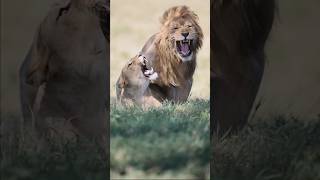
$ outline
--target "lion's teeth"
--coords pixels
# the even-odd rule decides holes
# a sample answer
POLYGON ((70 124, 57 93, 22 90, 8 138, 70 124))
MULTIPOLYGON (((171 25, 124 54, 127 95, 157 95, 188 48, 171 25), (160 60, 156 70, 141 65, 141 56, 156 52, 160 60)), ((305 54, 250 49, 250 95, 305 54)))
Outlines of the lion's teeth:
POLYGON ((149 80, 152 80, 150 81, 155 80, 158 78, 158 74, 156 72, 152 74, 149 78, 149 80))
POLYGON ((146 75, 150 75, 154 73, 154 71, 152 67, 151 68, 150 70, 147 70, 143 73, 146 75))
POLYGON ((143 56, 139 56, 138 58, 140 62, 140 63, 144 64, 144 60, 143 56))

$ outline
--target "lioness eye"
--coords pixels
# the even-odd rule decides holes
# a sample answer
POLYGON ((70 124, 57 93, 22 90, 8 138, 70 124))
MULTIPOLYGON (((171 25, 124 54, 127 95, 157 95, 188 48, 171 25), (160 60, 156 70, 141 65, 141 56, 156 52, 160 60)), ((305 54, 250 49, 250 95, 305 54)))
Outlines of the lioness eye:
POLYGON ((193 26, 192 25, 188 25, 189 28, 193 26))

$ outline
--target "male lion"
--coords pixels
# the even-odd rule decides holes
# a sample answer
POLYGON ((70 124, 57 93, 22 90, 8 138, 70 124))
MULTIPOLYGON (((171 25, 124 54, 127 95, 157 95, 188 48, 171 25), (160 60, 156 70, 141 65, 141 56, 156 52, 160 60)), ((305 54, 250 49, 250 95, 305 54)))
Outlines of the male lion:
POLYGON ((266 41, 272 27, 275 10, 275 0, 215 0, 211 4, 211 32, 212 36, 211 43, 211 88, 213 97, 212 104, 213 129, 220 134, 242 128, 246 123, 252 107, 263 75, 265 60, 265 54, 264 50, 266 41))
POLYGON ((202 45, 203 34, 198 22, 198 16, 186 6, 176 6, 165 11, 161 19, 161 27, 159 32, 150 37, 142 49, 140 53, 146 57, 151 65, 159 75, 159 78, 157 79, 149 85, 151 92, 160 102, 167 100, 175 102, 185 102, 189 96, 193 81, 193 76, 196 65, 196 58, 198 50, 200 49, 202 45))
POLYGON ((106 101, 108 97, 106 93, 108 88, 108 80, 107 76, 108 70, 109 54, 107 38, 108 25, 107 21, 108 11, 106 2, 102 1, 74 0, 64 0, 65 4, 61 3, 53 7, 41 24, 37 32, 30 50, 23 63, 20 69, 20 85, 21 103, 24 122, 27 131, 30 131, 30 127, 35 127, 40 137, 44 136, 49 128, 48 122, 52 119, 64 119, 73 125, 79 134, 94 139, 106 149, 107 122, 106 101))
POLYGON ((148 87, 150 83, 158 78, 158 73, 154 72, 152 66, 150 69, 147 65, 147 59, 141 55, 137 55, 128 62, 123 68, 116 84, 116 88, 117 100, 123 104, 127 106, 131 106, 135 104, 144 108, 152 107, 156 107, 161 105, 161 103, 151 95, 150 88, 148 87))

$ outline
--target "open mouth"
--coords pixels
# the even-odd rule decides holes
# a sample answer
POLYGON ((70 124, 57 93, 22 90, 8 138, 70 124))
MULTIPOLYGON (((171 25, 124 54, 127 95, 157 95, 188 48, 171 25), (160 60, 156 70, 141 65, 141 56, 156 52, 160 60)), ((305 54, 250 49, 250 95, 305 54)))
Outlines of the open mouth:
POLYGON ((139 58, 141 65, 141 69, 144 76, 150 80, 154 80, 158 78, 158 74, 154 71, 152 67, 148 67, 147 63, 148 63, 147 59, 144 56, 140 55, 139 58))
POLYGON ((144 72, 148 70, 149 70, 146 64, 142 64, 141 68, 142 67, 141 69, 143 73, 144 72))
POLYGON ((192 43, 193 40, 179 40, 181 41, 176 41, 176 45, 178 53, 183 57, 187 57, 191 55, 192 53, 191 47, 192 43))
POLYGON ((147 67, 147 61, 143 56, 141 60, 140 59, 141 65, 141 69, 143 73, 147 71, 148 70, 150 69, 147 67))

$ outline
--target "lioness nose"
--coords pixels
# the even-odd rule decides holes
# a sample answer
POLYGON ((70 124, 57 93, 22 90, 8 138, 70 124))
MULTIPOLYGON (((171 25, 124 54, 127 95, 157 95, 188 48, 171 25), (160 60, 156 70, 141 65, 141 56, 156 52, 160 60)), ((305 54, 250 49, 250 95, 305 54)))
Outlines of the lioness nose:
POLYGON ((183 37, 184 36, 186 39, 189 34, 188 32, 186 33, 181 33, 183 37))

